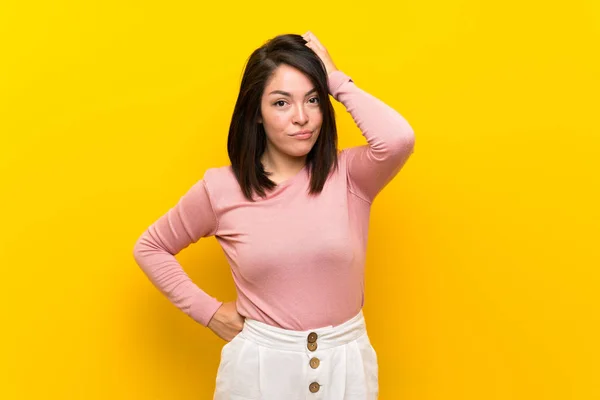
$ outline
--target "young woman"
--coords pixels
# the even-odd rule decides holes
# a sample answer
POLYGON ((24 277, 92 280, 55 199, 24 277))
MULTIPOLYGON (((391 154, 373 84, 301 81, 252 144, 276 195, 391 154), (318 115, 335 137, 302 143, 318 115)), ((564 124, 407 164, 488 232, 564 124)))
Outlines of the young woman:
POLYGON ((377 355, 368 337, 362 310, 364 302, 364 268, 370 209, 376 196, 400 170, 413 151, 415 139, 411 126, 398 112, 358 87, 349 76, 337 69, 325 48, 310 31, 303 35, 282 35, 275 37, 253 52, 246 65, 228 136, 229 166, 208 169, 173 208, 151 225, 137 241, 133 252, 137 263, 152 282, 174 305, 227 342, 222 349, 214 396, 215 400, 376 399, 378 395, 378 372, 377 355), (237 301, 223 302, 211 296, 191 281, 175 258, 176 254, 201 238, 215 236, 225 253, 237 291, 237 301), (335 117, 329 94, 345 106, 369 144, 338 150, 335 117))

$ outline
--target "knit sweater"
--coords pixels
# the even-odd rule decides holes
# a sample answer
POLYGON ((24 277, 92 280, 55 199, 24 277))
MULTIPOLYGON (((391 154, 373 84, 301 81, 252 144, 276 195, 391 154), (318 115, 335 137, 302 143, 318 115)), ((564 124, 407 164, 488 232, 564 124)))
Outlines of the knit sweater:
POLYGON ((286 329, 305 330, 326 326, 336 326, 357 314, 364 305, 364 276, 370 212, 375 197, 397 174, 413 152, 415 140, 413 129, 397 111, 357 86, 349 76, 338 70, 328 75, 328 89, 333 98, 343 104, 368 143, 338 151, 339 169, 328 178, 321 193, 316 196, 308 195, 310 177, 306 166, 294 176, 280 183, 263 198, 258 197, 255 203, 245 198, 230 166, 208 168, 203 175, 179 200, 173 207, 145 230, 134 245, 134 258, 150 281, 178 308, 205 327, 223 302, 207 293, 186 274, 175 255, 199 239, 214 236, 222 248, 230 268, 237 294, 236 307, 241 316, 286 329))

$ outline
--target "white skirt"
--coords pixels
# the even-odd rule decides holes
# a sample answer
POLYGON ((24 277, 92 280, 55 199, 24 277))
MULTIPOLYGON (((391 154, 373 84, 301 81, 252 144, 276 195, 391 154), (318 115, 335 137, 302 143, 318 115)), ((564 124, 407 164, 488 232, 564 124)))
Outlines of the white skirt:
POLYGON ((252 319, 246 319, 242 331, 222 348, 221 359, 217 374, 214 400, 307 400, 312 399, 335 400, 373 400, 378 398, 378 365, 376 352, 369 340, 362 309, 356 316, 338 326, 330 326, 304 331, 288 330, 272 326, 252 319))

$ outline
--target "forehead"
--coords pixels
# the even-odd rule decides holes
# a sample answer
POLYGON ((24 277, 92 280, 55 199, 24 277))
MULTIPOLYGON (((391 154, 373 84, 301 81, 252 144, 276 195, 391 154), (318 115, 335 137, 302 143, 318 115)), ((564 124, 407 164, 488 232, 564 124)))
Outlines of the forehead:
POLYGON ((294 93, 294 92, 298 92, 298 94, 304 95, 306 91, 314 86, 308 77, 298 70, 282 63, 274 72, 265 89, 265 93, 269 93, 270 91, 279 89, 294 93))

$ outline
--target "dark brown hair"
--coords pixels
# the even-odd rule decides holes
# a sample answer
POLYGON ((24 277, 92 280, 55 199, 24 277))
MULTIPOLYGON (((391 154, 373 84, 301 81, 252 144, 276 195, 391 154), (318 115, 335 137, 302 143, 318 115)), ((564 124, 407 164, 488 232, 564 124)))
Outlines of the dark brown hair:
POLYGON ((245 197, 252 202, 253 191, 265 198, 265 189, 272 189, 277 185, 268 178, 260 159, 266 148, 267 140, 263 125, 258 123, 258 119, 261 115, 261 100, 265 87, 276 69, 282 64, 286 64, 304 73, 316 87, 322 116, 322 124, 318 139, 306 158, 307 170, 310 174, 310 194, 320 194, 330 173, 338 167, 337 158, 337 134, 334 110, 329 97, 327 70, 318 55, 305 45, 306 41, 298 34, 285 34, 274 37, 253 52, 248 59, 243 75, 229 130, 227 146, 229 158, 237 180, 245 197))

